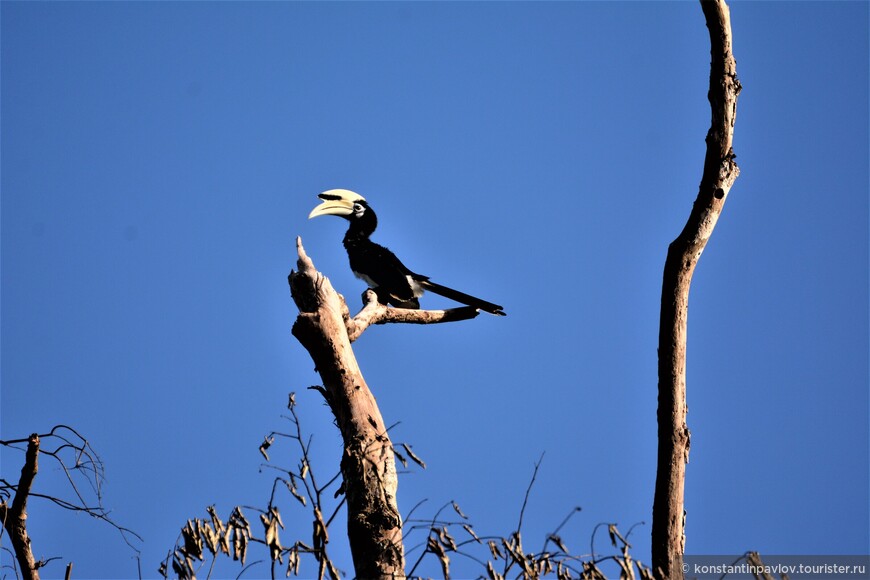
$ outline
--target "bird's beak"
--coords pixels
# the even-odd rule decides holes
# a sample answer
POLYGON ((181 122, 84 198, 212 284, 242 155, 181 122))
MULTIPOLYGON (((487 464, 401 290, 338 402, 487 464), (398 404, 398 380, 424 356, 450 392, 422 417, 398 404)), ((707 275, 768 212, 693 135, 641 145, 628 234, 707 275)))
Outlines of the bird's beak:
POLYGON ((353 214, 353 209, 356 202, 365 201, 363 197, 353 191, 342 189, 332 189, 317 195, 323 202, 312 210, 309 215, 309 219, 324 215, 334 215, 342 217, 347 217, 353 214))
POLYGON ((308 216, 310 220, 315 217, 326 215, 334 215, 344 217, 350 216, 353 212, 354 203, 350 201, 341 199, 334 200, 330 199, 324 201, 313 209, 308 216))

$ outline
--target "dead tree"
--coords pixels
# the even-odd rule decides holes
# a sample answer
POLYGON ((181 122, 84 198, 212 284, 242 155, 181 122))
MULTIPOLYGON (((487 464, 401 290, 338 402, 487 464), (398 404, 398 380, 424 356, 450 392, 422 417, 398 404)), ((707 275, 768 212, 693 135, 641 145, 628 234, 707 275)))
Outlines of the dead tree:
POLYGON ((658 454, 652 528, 652 565, 657 578, 683 578, 681 559, 685 548, 684 494, 685 472, 689 454, 690 434, 686 421, 686 366, 687 316, 689 293, 693 272, 718 220, 729 192, 739 173, 732 147, 737 99, 741 86, 737 78, 735 60, 732 53, 732 39, 729 8, 723 0, 700 0, 711 40, 711 67, 708 97, 712 112, 712 122, 706 138, 706 156, 698 195, 684 229, 669 246, 663 276, 658 354, 658 454))
MULTIPOLYGON (((49 501, 61 508, 72 511, 81 512, 105 522, 117 529, 129 547, 139 553, 130 541, 134 538, 141 541, 141 537, 130 530, 115 523, 109 516, 109 512, 102 504, 103 463, 88 441, 74 429, 65 425, 57 425, 48 432, 41 434, 35 433, 26 438, 7 440, 0 440, 0 446, 24 451, 25 458, 17 484, 0 477, 0 521, 8 534, 14 555, 24 579, 39 579, 39 570, 58 557, 37 560, 34 556, 31 541, 27 529, 27 505, 30 498, 49 501), (40 455, 56 462, 67 481, 73 496, 70 500, 35 492, 32 488, 39 469, 40 455), (80 491, 81 482, 86 482, 89 491, 80 491), (19 447, 26 442, 26 448, 19 447)), ((72 567, 71 561, 67 567, 68 574, 72 567)))
POLYGON ((397 323, 427 324, 474 318, 478 313, 474 308, 466 307, 440 311, 426 311, 389 308, 379 303, 374 292, 369 290, 364 295, 365 307, 352 318, 344 299, 334 290, 328 279, 316 270, 312 261, 305 253, 301 239, 297 239, 298 271, 292 271, 288 279, 292 296, 300 312, 291 332, 308 351, 323 382, 323 387, 318 387, 332 410, 343 439, 344 451, 340 464, 348 510, 348 534, 356 578, 401 578, 405 576, 401 518, 397 505, 397 479, 393 447, 375 399, 365 382, 350 345, 372 324, 397 323))

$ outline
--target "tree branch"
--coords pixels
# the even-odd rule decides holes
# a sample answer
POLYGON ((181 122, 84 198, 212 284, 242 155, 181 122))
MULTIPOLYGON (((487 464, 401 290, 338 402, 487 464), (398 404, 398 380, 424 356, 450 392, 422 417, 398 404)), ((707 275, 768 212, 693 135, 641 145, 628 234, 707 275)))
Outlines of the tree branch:
POLYGON ((348 332, 351 342, 355 341, 370 325, 392 323, 430 324, 460 321, 474 318, 479 315, 479 310, 471 306, 467 306, 443 310, 423 310, 396 308, 392 308, 380 303, 375 292, 368 288, 363 294, 364 307, 350 322, 348 326, 348 332))
POLYGON ((7 506, 6 502, 0 503, 0 517, 6 530, 9 534, 11 543, 22 572, 22 577, 26 580, 39 580, 38 570, 39 566, 33 555, 31 547, 31 541, 26 529, 27 512, 26 514, 27 501, 33 481, 38 471, 38 457, 40 441, 39 436, 35 433, 29 437, 24 464, 11 506, 7 506))
POLYGON ((741 87, 736 75, 736 66, 732 51, 732 40, 729 8, 723 0, 700 0, 711 40, 711 68, 708 98, 711 105, 711 125, 706 138, 707 147, 699 193, 683 231, 669 246, 663 274, 659 344, 658 466, 653 509, 652 538, 652 565, 657 578, 683 578, 681 559, 684 552, 684 497, 685 467, 688 462, 690 435, 686 420, 687 411, 685 366, 686 354, 688 298, 693 272, 718 220, 731 187, 739 174, 732 148, 737 99, 741 87))

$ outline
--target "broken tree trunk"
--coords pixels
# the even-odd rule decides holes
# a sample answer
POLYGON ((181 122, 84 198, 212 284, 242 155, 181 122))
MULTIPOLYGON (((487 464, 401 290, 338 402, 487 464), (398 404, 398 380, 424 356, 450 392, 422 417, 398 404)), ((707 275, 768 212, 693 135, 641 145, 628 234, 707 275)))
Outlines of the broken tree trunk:
POLYGON ((669 246, 663 276, 658 354, 658 454, 652 528, 652 566, 656 578, 683 578, 682 557, 685 548, 684 485, 690 445, 690 435, 686 420, 686 351, 688 299, 693 272, 718 220, 728 194, 739 173, 732 147, 737 99, 741 87, 736 74, 736 66, 732 51, 732 40, 729 8, 723 0, 700 0, 711 40, 711 67, 708 97, 712 112, 711 126, 706 138, 707 149, 699 193, 683 231, 669 246))
POLYGON ((379 303, 375 292, 369 289, 363 294, 364 308, 351 319, 345 300, 333 289, 327 278, 317 271, 297 237, 298 271, 292 271, 288 279, 292 296, 300 312, 291 332, 310 354, 323 381, 323 388, 317 387, 325 397, 335 417, 344 442, 341 469, 348 506, 348 534, 357 578, 404 578, 404 554, 402 540, 402 524, 396 501, 397 478, 393 448, 375 399, 365 382, 350 345, 371 325, 393 323, 432 324, 471 319, 479 314, 477 309, 467 306, 444 310, 416 310, 388 307, 379 303))
POLYGON ((289 280, 292 297, 301 311, 291 331, 309 353, 323 381, 323 393, 336 419, 344 444, 341 467, 348 510, 348 534, 356 577, 369 579, 404 578, 404 556, 402 540, 402 524, 396 498, 398 482, 392 445, 375 399, 365 382, 353 353, 348 333, 350 319, 346 305, 326 277, 317 271, 297 238, 298 270, 290 273, 289 280))

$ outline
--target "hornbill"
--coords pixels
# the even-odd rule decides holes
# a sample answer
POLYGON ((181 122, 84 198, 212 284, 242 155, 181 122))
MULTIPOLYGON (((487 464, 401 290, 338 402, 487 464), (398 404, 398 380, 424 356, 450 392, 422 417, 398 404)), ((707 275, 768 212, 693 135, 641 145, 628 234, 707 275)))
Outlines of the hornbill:
POLYGON ((377 216, 363 197, 356 193, 345 189, 333 189, 317 195, 323 202, 310 212, 309 219, 324 215, 336 215, 349 220, 349 227, 343 239, 353 273, 368 284, 376 293, 380 302, 397 307, 419 309, 419 298, 426 290, 494 315, 504 316, 503 307, 433 282, 426 276, 415 273, 406 267, 389 249, 371 241, 370 237, 377 227, 377 216))

